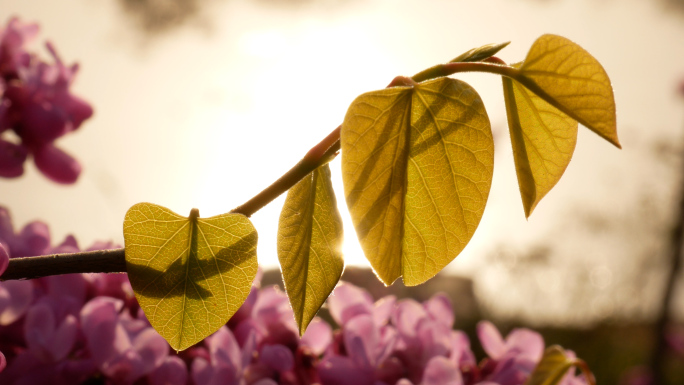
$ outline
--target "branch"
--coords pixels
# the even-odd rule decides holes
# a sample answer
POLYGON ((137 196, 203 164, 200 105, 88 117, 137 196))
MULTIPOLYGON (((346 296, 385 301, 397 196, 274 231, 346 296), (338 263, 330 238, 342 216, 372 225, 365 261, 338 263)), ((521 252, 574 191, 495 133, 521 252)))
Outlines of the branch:
POLYGON ((249 217, 279 196, 288 190, 307 175, 320 166, 332 160, 340 149, 340 125, 325 138, 315 146, 293 167, 272 184, 252 198, 243 204, 230 211, 234 213, 242 214, 249 217))
POLYGON ((109 273, 126 272, 125 250, 121 249, 103 250, 91 251, 68 254, 58 254, 30 257, 10 259, 9 264, 7 269, 0 278, 1 281, 22 279, 34 279, 52 275, 56 275, 76 273, 109 273))
MULTIPOLYGON (((34 279, 54 275, 78 273, 127 273, 125 255, 125 249, 103 250, 10 259, 7 269, 0 277, 0 281, 23 279, 34 279)), ((242 214, 249 217, 292 187, 300 180, 320 166, 332 160, 337 154, 340 148, 340 127, 338 127, 314 147, 293 167, 272 184, 245 203, 230 211, 232 213, 242 214)))
MULTIPOLYGON (((126 273, 125 249, 119 249, 19 258, 10 259, 6 272, 0 276, 0 281, 23 279, 33 279, 47 276, 76 273, 126 273)), ((249 200, 231 211, 249 217, 292 187, 307 175, 322 165, 332 160, 340 150, 340 125, 320 142, 309 150, 305 156, 294 166, 273 183, 249 200)), ((501 64, 500 59, 490 58, 489 62, 452 62, 435 66, 419 73, 410 78, 400 76, 393 80, 387 87, 402 86, 411 86, 419 82, 449 75, 460 72, 484 72, 506 76, 515 76, 517 69, 501 64)))

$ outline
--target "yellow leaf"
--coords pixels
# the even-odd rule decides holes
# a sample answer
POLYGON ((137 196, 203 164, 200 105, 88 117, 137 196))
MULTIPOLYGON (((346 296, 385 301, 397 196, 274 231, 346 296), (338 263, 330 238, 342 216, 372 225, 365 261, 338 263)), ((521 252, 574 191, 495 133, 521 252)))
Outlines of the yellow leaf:
POLYGON ((570 118, 516 81, 506 77, 502 77, 509 126, 514 157, 520 190, 526 217, 530 215, 538 203, 551 189, 559 180, 570 162, 576 144, 578 123, 574 119, 570 118))
POLYGON ((293 309, 298 327, 301 335, 338 282, 343 270, 342 245, 343 237, 342 224, 331 182, 329 166, 327 164, 315 170, 289 190, 279 221, 277 247, 286 291, 293 309))
POLYGON ((562 348, 556 345, 553 345, 546 349, 542 358, 530 376, 525 385, 556 385, 561 381, 570 368, 576 365, 576 359, 567 356, 562 348))
POLYGON ((361 246, 379 278, 388 285, 402 275, 405 285, 417 285, 431 278, 459 254, 470 240, 482 216, 491 184, 493 169, 493 142, 489 120, 479 95, 467 83, 447 78, 439 78, 411 87, 397 87, 363 94, 352 103, 343 122, 341 133, 342 167, 346 200, 361 246))
POLYGON ((536 39, 520 69, 520 76, 517 80, 560 110, 616 146, 620 147, 616 126, 616 110, 612 87, 606 71, 596 59, 580 46, 563 37, 548 34, 536 39))
POLYGON ((149 203, 140 203, 131 207, 125 216, 124 225, 125 250, 128 275, 137 299, 151 324, 174 350, 183 350, 197 343, 217 330, 228 321, 246 299, 257 270, 256 248, 257 234, 249 219, 239 214, 225 214, 209 218, 199 218, 199 210, 193 209, 189 218, 183 217, 163 207, 149 203))
POLYGON ((490 57, 494 55, 511 43, 506 41, 505 43, 493 44, 489 44, 476 48, 474 48, 462 54, 450 61, 451 62, 472 62, 481 61, 490 57))

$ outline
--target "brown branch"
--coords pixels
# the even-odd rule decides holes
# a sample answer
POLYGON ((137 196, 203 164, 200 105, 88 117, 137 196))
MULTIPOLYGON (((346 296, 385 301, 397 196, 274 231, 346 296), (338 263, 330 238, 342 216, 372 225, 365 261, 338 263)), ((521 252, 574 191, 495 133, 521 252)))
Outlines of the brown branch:
MULTIPOLYGON (((0 281, 23 279, 33 279, 53 275, 77 273, 111 273, 126 272, 125 249, 120 249, 83 252, 11 259, 7 270, 0 277, 0 281)), ((340 150, 340 125, 318 144, 309 150, 305 156, 294 166, 273 183, 249 200, 231 211, 249 217, 292 187, 299 181, 318 167, 332 160, 340 150)), ((398 86, 410 86, 419 82, 460 72, 484 72, 507 76, 518 71, 514 68, 503 65, 483 62, 464 62, 441 64, 430 68, 415 75, 411 78, 398 77, 387 87, 398 86)))
POLYGON ((30 257, 10 259, 9 266, 5 272, 0 278, 0 280, 34 279, 52 275, 56 275, 76 273, 109 273, 126 272, 125 250, 121 249, 103 250, 91 251, 68 254, 58 254, 30 257))
POLYGON ((255 196, 243 204, 230 211, 234 213, 242 214, 249 217, 292 187, 299 181, 318 167, 330 161, 340 149, 340 125, 325 138, 310 150, 299 162, 272 184, 255 196))
MULTIPOLYGON (((9 259, 10 260, 7 270, 0 277, 0 281, 23 279, 34 279, 54 275, 77 273, 126 273, 125 249, 104 250, 9 259)), ((242 214, 249 217, 296 184, 296 183, 321 165, 327 163, 335 157, 340 148, 339 134, 340 128, 339 126, 306 154, 304 158, 277 180, 258 194, 243 204, 232 210, 231 213, 242 214)))

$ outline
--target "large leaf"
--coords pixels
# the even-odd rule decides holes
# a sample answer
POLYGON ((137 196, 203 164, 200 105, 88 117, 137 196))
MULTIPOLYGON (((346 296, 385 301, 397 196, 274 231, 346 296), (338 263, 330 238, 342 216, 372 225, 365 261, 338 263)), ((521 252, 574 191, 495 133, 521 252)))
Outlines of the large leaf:
POLYGON ((327 164, 315 170, 289 190, 279 221, 277 248, 286 290, 292 306, 300 333, 303 334, 311 320, 339 281, 344 265, 341 251, 343 238, 342 222, 337 209, 337 205, 331 182, 329 166, 327 164))
POLYGON ((573 367, 577 364, 577 360, 573 357, 566 355, 565 351, 560 346, 554 345, 546 349, 541 360, 535 368, 525 385, 555 385, 559 383, 567 373, 569 369, 573 367))
POLYGON ((137 299, 151 324, 169 343, 175 350, 183 350, 197 343, 217 330, 228 321, 246 299, 257 270, 256 248, 257 234, 249 219, 239 214, 225 214, 209 218, 199 218, 199 210, 193 209, 189 218, 183 217, 163 207, 148 203, 139 203, 130 208, 125 217, 124 224, 125 251, 128 275, 137 299))
POLYGON ((508 120, 515 163, 521 195, 526 216, 530 215, 538 203, 551 189, 559 180, 570 162, 576 144, 578 123, 554 107, 516 81, 502 76, 508 120))
POLYGON ((402 275, 405 285, 417 285, 431 278, 459 254, 470 240, 482 216, 490 188, 493 170, 493 142, 489 120, 479 95, 467 83, 447 78, 440 78, 410 87, 397 87, 363 94, 354 101, 347 112, 341 131, 342 167, 346 200, 361 246, 379 278, 388 285, 402 275))
POLYGON ((580 46, 563 37, 548 34, 542 36, 535 41, 521 67, 519 81, 560 110, 590 129, 616 146, 620 147, 616 127, 616 110, 612 87, 606 71, 596 59, 580 46))

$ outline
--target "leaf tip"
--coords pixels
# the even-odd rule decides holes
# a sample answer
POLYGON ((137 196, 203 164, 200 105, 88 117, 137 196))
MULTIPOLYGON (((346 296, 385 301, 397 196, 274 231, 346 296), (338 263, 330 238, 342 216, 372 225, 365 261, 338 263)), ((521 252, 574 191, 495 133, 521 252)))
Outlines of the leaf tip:
POLYGON ((597 133, 604 139, 619 149, 623 149, 617 135, 617 131, 614 129, 610 131, 612 132, 606 133, 602 133, 597 130, 592 130, 597 133))
MULTIPOLYGON (((527 219, 528 219, 534 210, 536 206, 535 198, 536 194, 532 193, 531 196, 527 194, 525 194, 525 192, 521 187, 521 195, 523 206, 525 217, 527 219)), ((535 187, 533 185, 532 187, 533 189, 535 187)), ((520 185, 520 180, 519 183, 520 185)))
POLYGON ((617 147, 618 149, 622 149, 622 148, 621 144, 617 138, 617 136, 614 141, 610 141, 610 143, 617 147))

